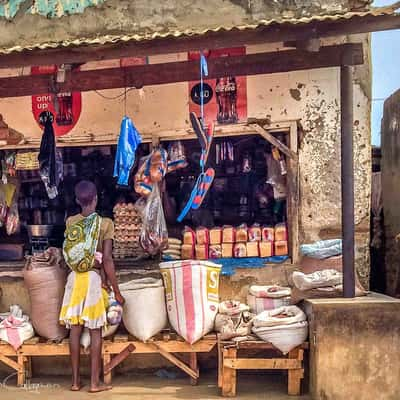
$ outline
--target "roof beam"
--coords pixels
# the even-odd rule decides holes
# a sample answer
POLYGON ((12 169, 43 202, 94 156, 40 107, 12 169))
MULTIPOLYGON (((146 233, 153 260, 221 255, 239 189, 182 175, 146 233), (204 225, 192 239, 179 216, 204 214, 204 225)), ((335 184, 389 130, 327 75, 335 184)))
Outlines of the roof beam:
MULTIPOLYGON (((80 71, 69 72, 64 83, 55 84, 55 75, 35 75, 5 78, 0 79, 0 98, 24 96, 56 92, 75 91, 86 91, 130 87, 140 88, 149 85, 156 85, 199 80, 199 67, 197 61, 185 61, 160 64, 151 64, 120 68, 113 68, 100 70, 80 71)), ((363 47, 361 43, 321 47, 320 52, 316 52, 311 55, 307 51, 295 50, 251 54, 242 56, 212 58, 208 60, 209 79, 227 76, 242 76, 264 74, 329 67, 344 65, 357 65, 363 63, 363 47)))
POLYGON ((380 15, 354 16, 348 19, 327 20, 308 23, 275 23, 254 29, 239 30, 235 28, 229 31, 210 32, 202 35, 193 35, 189 36, 160 38, 149 40, 120 42, 101 45, 86 45, 62 47, 51 49, 37 49, 0 55, 0 68, 13 68, 42 65, 54 65, 82 63, 127 57, 144 56, 193 51, 203 49, 209 49, 226 48, 254 44, 294 41, 302 41, 314 38, 320 38, 396 29, 400 29, 400 14, 393 15, 380 15))

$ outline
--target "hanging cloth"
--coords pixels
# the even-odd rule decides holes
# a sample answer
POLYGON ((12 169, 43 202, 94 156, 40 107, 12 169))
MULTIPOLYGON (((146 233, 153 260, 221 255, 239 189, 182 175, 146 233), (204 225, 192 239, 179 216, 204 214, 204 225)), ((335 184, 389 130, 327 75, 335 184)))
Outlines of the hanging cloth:
POLYGON ((120 133, 114 167, 114 177, 118 177, 118 184, 120 185, 127 186, 131 169, 133 168, 135 161, 135 154, 138 147, 142 141, 142 139, 139 133, 135 127, 131 119, 125 116, 122 121, 121 126, 120 133))
POLYGON ((41 171, 45 171, 49 181, 50 186, 54 186, 56 183, 56 159, 55 136, 53 126, 53 122, 54 118, 51 112, 46 111, 40 114, 40 123, 44 126, 44 130, 41 141, 40 150, 38 157, 39 165, 41 171))

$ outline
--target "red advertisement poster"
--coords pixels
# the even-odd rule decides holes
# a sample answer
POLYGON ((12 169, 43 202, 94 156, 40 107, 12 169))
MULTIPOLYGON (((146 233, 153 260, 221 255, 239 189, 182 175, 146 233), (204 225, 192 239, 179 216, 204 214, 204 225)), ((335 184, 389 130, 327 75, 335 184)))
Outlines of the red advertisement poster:
MULTIPOLYGON (((204 79, 203 89, 204 109, 204 116, 206 124, 212 122, 222 124, 230 124, 247 120, 247 97, 246 76, 230 76, 228 77, 221 77, 217 79, 204 79)), ((189 82, 189 94, 190 98, 189 105, 189 112, 194 112, 200 117, 200 61, 199 64, 199 81, 189 82)), ((203 53, 207 60, 212 58, 245 55, 246 51, 245 47, 239 47, 237 48, 221 49, 205 51, 203 53)), ((199 52, 189 52, 188 59, 192 61, 201 59, 199 52)))
MULTIPOLYGON (((82 98, 80 92, 66 92, 56 94, 46 93, 32 96, 32 110, 35 120, 39 125, 39 116, 44 111, 50 111, 54 116, 54 130, 56 136, 62 136, 70 132, 77 123, 81 113, 82 105, 82 98)), ((39 67, 31 67, 31 75, 48 73, 54 73, 58 70, 56 66, 41 66, 39 67)))

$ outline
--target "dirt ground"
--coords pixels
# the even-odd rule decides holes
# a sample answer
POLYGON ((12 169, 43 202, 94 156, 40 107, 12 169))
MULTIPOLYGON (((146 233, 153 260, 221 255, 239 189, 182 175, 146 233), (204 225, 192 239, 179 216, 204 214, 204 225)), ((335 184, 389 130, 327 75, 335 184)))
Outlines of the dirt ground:
MULTIPOLYGON (((95 398, 100 399, 116 400, 155 399, 159 400, 186 399, 196 400, 201 399, 220 399, 219 391, 216 385, 216 377, 212 375, 203 375, 198 386, 190 386, 188 379, 179 377, 174 379, 147 374, 118 376, 113 379, 113 391, 97 394, 87 394, 88 384, 88 378, 82 380, 87 385, 78 393, 69 391, 69 379, 65 377, 48 377, 36 378, 29 384, 21 388, 15 387, 15 376, 5 381, 3 376, 0 380, 0 400, 31 400, 36 399, 73 400, 83 400, 95 398)), ((264 399, 273 400, 284 400, 295 399, 287 394, 286 378, 282 375, 250 374, 241 374, 238 381, 238 398, 245 400, 260 400, 264 399)), ((309 396, 294 397, 300 400, 312 400, 309 396)))

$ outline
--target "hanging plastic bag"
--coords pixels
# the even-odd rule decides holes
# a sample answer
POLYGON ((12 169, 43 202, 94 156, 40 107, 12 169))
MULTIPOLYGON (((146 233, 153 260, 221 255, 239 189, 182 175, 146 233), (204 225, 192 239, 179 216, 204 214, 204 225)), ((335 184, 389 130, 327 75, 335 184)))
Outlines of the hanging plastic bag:
POLYGON ((7 214, 6 225, 6 231, 9 236, 19 232, 20 228, 20 222, 18 210, 18 205, 16 201, 14 201, 7 214))
POLYGON ((168 247, 168 233, 162 205, 162 200, 160 194, 159 185, 155 184, 152 191, 147 200, 143 215, 143 225, 140 238, 140 243, 144 250, 151 255, 155 255, 168 247))
POLYGON ((310 244, 305 244, 300 246, 301 253, 306 256, 318 259, 323 259, 335 256, 342 255, 342 239, 332 239, 330 240, 323 240, 310 244))

